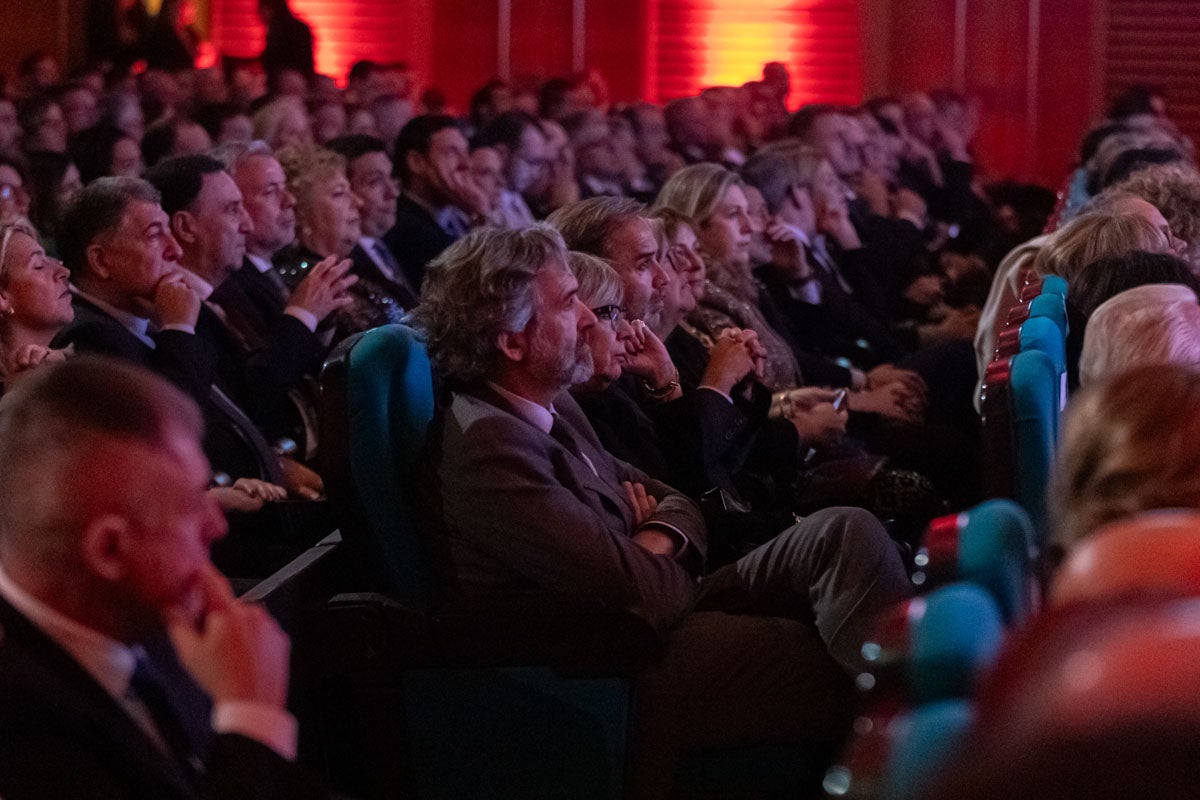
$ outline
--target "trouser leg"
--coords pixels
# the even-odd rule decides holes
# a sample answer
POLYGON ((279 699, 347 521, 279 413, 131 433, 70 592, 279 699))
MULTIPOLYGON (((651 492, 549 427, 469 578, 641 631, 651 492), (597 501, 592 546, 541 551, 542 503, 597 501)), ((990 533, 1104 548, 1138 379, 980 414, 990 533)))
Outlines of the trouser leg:
POLYGON ((825 509, 805 518, 753 552, 705 578, 698 609, 784 617, 814 625, 833 658, 853 675, 860 667, 860 649, 882 609, 911 595, 911 585, 897 550, 879 521, 864 509, 844 507, 825 509))

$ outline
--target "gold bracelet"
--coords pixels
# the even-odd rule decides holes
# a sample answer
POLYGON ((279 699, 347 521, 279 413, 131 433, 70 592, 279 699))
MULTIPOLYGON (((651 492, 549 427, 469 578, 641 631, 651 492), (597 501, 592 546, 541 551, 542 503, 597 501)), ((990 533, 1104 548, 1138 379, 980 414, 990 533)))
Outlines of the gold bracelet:
POLYGON ((676 370, 673 378, 666 384, 662 387, 658 388, 653 387, 644 379, 640 382, 650 398, 656 400, 662 400, 669 396, 680 384, 678 371, 676 370))

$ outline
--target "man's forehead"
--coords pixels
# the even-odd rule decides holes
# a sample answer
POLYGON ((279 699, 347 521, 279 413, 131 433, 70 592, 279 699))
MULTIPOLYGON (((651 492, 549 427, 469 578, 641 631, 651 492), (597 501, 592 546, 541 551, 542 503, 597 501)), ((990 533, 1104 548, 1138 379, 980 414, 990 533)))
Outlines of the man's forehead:
POLYGON ((155 223, 166 225, 169 219, 159 204, 135 198, 127 207, 121 221, 121 228, 139 232, 155 223))
POLYGON ((272 156, 264 154, 255 154, 243 160, 236 172, 239 183, 245 182, 264 186, 273 182, 284 182, 285 178, 284 172, 279 162, 272 156))
POLYGON ((222 171, 204 175, 201 189, 196 205, 199 212, 207 207, 222 206, 230 202, 241 200, 241 193, 231 176, 222 171))

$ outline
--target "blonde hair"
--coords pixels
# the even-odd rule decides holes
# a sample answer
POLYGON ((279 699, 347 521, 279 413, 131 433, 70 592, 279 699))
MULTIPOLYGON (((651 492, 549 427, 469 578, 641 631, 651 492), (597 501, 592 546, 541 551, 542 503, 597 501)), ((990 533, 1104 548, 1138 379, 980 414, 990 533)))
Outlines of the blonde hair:
POLYGON ((607 260, 587 253, 570 251, 567 258, 568 266, 578 282, 578 295, 585 304, 592 308, 596 308, 608 305, 620 305, 622 298, 622 285, 620 276, 607 260))
POLYGON ((345 157, 329 149, 316 145, 286 146, 275 154, 283 169, 286 177, 288 190, 296 199, 298 214, 303 214, 308 204, 308 193, 317 184, 338 173, 344 174, 347 163, 345 157))
POLYGON ((1041 248, 1032 265, 1034 270, 1040 275, 1058 275, 1070 282, 1079 271, 1096 260, 1108 256, 1119 256, 1137 250, 1162 253, 1169 251, 1169 244, 1164 233, 1140 215, 1127 213, 1092 212, 1080 215, 1062 228, 1041 248))
POLYGON ((21 233, 31 238, 35 243, 39 242, 38 233, 30 221, 24 217, 18 217, 0 225, 0 286, 6 285, 8 280, 7 258, 10 242, 14 234, 21 233))
POLYGON ((256 112, 252 119, 254 139, 266 142, 273 147, 278 145, 277 138, 278 133, 284 119, 288 113, 296 112, 308 119, 308 113, 303 101, 297 97, 289 95, 284 95, 265 105, 256 112))
POLYGON ((1200 450, 1195 443, 1200 440, 1200 372, 1177 364, 1137 367, 1081 392, 1068 410, 1048 496, 1056 540, 1068 549, 1106 523, 1144 511, 1174 507, 1200 508, 1200 450))
POLYGON ((743 181, 739 176, 719 165, 710 163, 701 163, 686 167, 673 175, 662 188, 655 202, 653 210, 660 208, 669 208, 690 218, 701 226, 711 218, 722 201, 727 190, 732 186, 743 186, 743 181))
POLYGON ((1117 294, 1097 307, 1087 322, 1079 365, 1080 386, 1086 386, 1139 365, 1154 364, 1175 364, 1200 369, 1200 306, 1195 293, 1188 287, 1178 284, 1151 284, 1133 288, 1117 294))

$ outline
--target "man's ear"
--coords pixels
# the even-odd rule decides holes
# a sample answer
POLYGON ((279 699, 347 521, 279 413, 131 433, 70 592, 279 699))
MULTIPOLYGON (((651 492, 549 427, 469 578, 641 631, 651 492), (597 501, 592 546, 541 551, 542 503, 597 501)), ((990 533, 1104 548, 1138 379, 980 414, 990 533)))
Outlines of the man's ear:
POLYGON ((92 520, 83 531, 81 538, 81 556, 91 572, 110 582, 119 582, 127 576, 129 555, 138 546, 134 539, 134 532, 128 520, 116 514, 106 514, 92 520))
POLYGON ((87 246, 85 253, 85 258, 88 265, 88 271, 92 274, 101 279, 108 279, 111 273, 108 266, 105 249, 102 245, 94 243, 87 246))
POLYGON ((508 331, 500 333, 497 337, 497 346, 501 353, 512 362, 519 363, 525 360, 528 354, 528 346, 529 340, 527 334, 523 330, 514 332, 508 331))
POLYGON ((170 231, 180 243, 195 244, 198 237, 196 229, 196 219, 191 212, 184 210, 178 210, 170 217, 170 231))
POLYGON ((411 176, 426 174, 428 166, 428 161, 423 154, 415 150, 410 150, 405 155, 405 162, 408 174, 411 182, 411 176))

